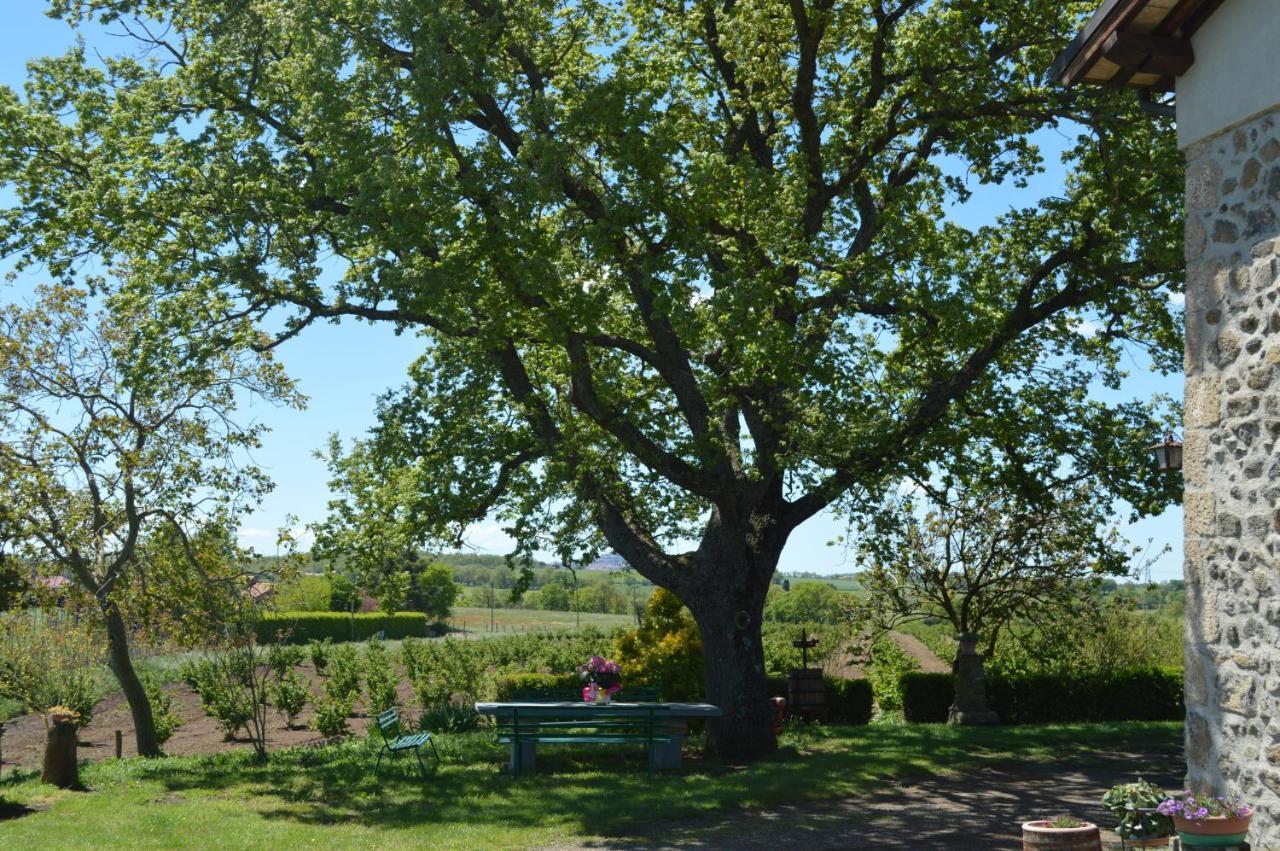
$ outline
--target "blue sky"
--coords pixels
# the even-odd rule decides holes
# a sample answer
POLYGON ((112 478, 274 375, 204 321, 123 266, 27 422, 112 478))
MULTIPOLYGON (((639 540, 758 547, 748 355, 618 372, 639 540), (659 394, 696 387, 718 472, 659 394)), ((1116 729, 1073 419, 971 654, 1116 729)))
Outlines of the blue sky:
MULTIPOLYGON (((313 454, 335 430, 345 437, 357 436, 373 424, 374 399, 384 391, 403 382, 406 367, 422 349, 411 335, 395 336, 388 327, 352 322, 315 326, 281 348, 277 354, 311 401, 305 411, 280 410, 258 403, 252 413, 273 429, 254 458, 276 481, 276 489, 246 521, 241 541, 265 553, 273 553, 276 531, 291 513, 306 523, 323 517, 328 496, 325 467, 313 454)), ((0 84, 21 88, 28 59, 64 52, 75 37, 65 24, 44 17, 45 0, 7 0, 0 35, 0 84)), ((1049 155, 1049 168, 1023 192, 1004 187, 976 187, 971 201, 950 213, 959 222, 970 227, 988 222, 1014 205, 1061 192, 1062 176, 1050 153, 1068 140, 1055 134, 1042 134, 1037 140, 1049 155)), ((796 530, 782 555, 782 571, 844 572, 853 568, 841 548, 827 546, 843 529, 832 516, 820 515, 796 530)), ((1151 573, 1154 579, 1181 578, 1182 510, 1176 508, 1123 529, 1131 540, 1155 553, 1168 544, 1170 551, 1156 562, 1151 573)), ((1134 362, 1122 396, 1144 398, 1160 393, 1181 399, 1181 376, 1164 378, 1148 373, 1142 363, 1134 362)), ((468 536, 470 545, 480 552, 503 552, 507 539, 495 522, 474 525, 468 536)), ((105 53, 125 49, 125 42, 91 31, 87 40, 105 53)), ((38 276, 28 275, 16 283, 18 294, 38 283, 38 276)))

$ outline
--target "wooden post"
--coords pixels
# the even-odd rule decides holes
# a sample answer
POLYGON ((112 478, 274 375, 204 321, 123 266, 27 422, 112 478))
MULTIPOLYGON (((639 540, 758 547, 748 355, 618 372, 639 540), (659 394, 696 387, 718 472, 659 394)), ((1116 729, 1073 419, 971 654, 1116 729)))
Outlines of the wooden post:
POLYGON ((115 747, 115 755, 117 759, 121 759, 122 757, 123 735, 121 730, 117 729, 114 733, 115 747))

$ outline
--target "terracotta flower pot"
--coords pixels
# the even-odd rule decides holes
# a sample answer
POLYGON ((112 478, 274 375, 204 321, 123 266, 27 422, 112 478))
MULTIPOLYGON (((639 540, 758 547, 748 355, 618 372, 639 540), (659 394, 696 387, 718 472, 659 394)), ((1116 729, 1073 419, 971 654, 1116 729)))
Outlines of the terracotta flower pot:
POLYGON ((1023 851, 1044 851, 1049 848, 1055 851, 1101 851, 1101 839, 1099 829, 1096 824, 1086 823, 1080 827, 1062 828, 1050 828, 1047 820, 1036 820, 1022 823, 1023 839, 1023 851))
POLYGON ((1189 820, 1177 814, 1173 815, 1174 826, 1184 847, 1227 845, 1241 843, 1245 841, 1253 814, 1251 811, 1248 815, 1228 817, 1222 816, 1210 817, 1198 820, 1189 820))

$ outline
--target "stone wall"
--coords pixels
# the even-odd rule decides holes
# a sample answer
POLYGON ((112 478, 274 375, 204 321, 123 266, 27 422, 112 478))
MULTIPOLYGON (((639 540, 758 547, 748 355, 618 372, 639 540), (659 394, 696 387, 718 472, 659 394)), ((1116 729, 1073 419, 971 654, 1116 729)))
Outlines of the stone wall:
POLYGON ((1185 498, 1186 672, 1188 782, 1192 787, 1236 792, 1260 808, 1251 837, 1255 848, 1280 848, 1280 451, 1280 240, 1280 113, 1278 109, 1188 148, 1186 247, 1188 264, 1186 294, 1185 498))

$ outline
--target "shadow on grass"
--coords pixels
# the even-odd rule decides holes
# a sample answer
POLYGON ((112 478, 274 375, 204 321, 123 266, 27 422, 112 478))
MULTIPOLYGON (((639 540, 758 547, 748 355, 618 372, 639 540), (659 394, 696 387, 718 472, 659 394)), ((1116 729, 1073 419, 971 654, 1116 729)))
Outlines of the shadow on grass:
POLYGON ((378 745, 371 739, 358 739, 339 745, 276 752, 263 764, 241 753, 147 763, 134 762, 123 770, 161 783, 172 792, 203 790, 246 798, 263 817, 319 825, 358 823, 392 830, 434 825, 470 825, 512 828, 551 828, 590 834, 601 829, 601 814, 606 812, 611 835, 640 835, 652 832, 658 823, 694 820, 747 807, 767 807, 789 802, 845 797, 883 788, 887 780, 1012 761, 1074 762, 1123 759, 1134 753, 1174 758, 1182 740, 1177 725, 1121 725, 963 729, 932 725, 889 727, 811 727, 783 737, 781 749, 770 759, 748 766, 731 766, 690 754, 681 771, 647 776, 643 748, 539 748, 537 771, 515 780, 505 772, 507 753, 488 732, 440 737, 442 766, 421 780, 413 758, 383 763, 380 779, 373 774, 378 745))

